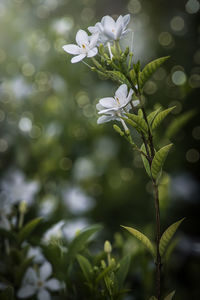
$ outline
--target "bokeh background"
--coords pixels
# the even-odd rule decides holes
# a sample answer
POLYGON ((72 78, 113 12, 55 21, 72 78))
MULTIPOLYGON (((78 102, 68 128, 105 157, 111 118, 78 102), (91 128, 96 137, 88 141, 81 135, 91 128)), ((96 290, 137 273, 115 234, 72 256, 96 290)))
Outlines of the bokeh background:
MULTIPOLYGON (((176 287, 177 299, 200 299, 199 279, 200 273, 199 164, 200 158, 199 148, 200 132, 199 116, 200 58, 199 36, 200 30, 199 19, 200 3, 196 0, 169 1, 159 0, 122 0, 81 0, 0 0, 0 34, 1 38, 0 51, 0 124, 1 128, 0 141, 1 199, 7 197, 8 201, 11 194, 29 202, 28 219, 39 214, 45 218, 46 228, 63 219, 66 223, 66 233, 70 239, 76 230, 93 223, 102 223, 104 227, 101 238, 112 240, 117 231, 121 233, 120 224, 131 225, 152 235, 154 224, 154 209, 151 184, 145 173, 140 158, 112 129, 112 124, 96 125, 97 115, 95 106, 99 98, 112 95, 117 87, 114 83, 101 80, 82 63, 71 65, 70 56, 63 52, 62 45, 74 42, 77 30, 93 25, 105 15, 115 16, 130 13, 132 17, 130 27, 134 32, 133 46, 130 45, 130 36, 124 39, 123 44, 133 47, 135 63, 140 58, 142 65, 155 58, 168 55, 172 57, 155 74, 145 86, 146 106, 151 109, 160 103, 165 107, 176 105, 176 108, 160 129, 160 137, 164 136, 168 124, 182 113, 193 110, 197 113, 171 140, 175 145, 167 160, 160 190, 161 200, 162 229, 184 216, 188 217, 179 231, 179 242, 173 255, 171 264, 168 271, 168 287, 172 289, 176 287)), ((137 261, 129 279, 133 290, 142 290, 142 272, 137 261)))

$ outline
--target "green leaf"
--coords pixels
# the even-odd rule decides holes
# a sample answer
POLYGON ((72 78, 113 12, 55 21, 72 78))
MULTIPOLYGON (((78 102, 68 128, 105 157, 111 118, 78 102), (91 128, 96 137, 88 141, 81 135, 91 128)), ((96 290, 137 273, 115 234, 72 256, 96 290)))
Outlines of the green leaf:
POLYGON ((153 245, 149 239, 149 238, 139 231, 133 228, 120 225, 128 231, 135 237, 140 241, 142 242, 144 246, 148 249, 153 256, 154 258, 155 256, 155 250, 153 246, 153 245))
POLYGON ((96 284, 102 279, 110 272, 115 268, 115 264, 112 264, 112 263, 102 271, 97 277, 95 283, 96 281, 96 284))
POLYGON ((172 292, 163 299, 165 300, 172 300, 173 297, 175 293, 175 291, 172 292))
POLYGON ((162 169, 162 167, 164 163, 169 151, 173 144, 169 144, 161 148, 160 150, 156 152, 151 165, 151 172, 154 179, 158 179, 157 178, 162 169))
POLYGON ((70 244, 68 248, 67 259, 68 257, 68 262, 71 262, 76 256, 85 246, 85 245, 90 237, 95 233, 101 229, 103 227, 100 225, 92 225, 82 230, 73 240, 70 244))
POLYGON ((152 124, 152 122, 156 116, 159 112, 161 108, 159 108, 149 114, 147 117, 147 119, 150 126, 152 124))
POLYGON ((160 124, 164 119, 176 106, 172 106, 174 107, 171 107, 165 110, 158 113, 155 117, 152 123, 152 130, 155 130, 160 124))
POLYGON ((153 296, 148 300, 159 300, 154 296, 153 296))
POLYGON ((10 240, 16 241, 16 236, 12 231, 6 230, 2 228, 0 228, 0 236, 6 238, 8 238, 10 240))
POLYGON ((159 246, 159 250, 161 257, 165 254, 166 249, 168 245, 178 228, 185 218, 182 218, 182 219, 174 223, 167 228, 163 234, 160 240, 159 246))
POLYGON ((91 265, 88 259, 83 256, 79 254, 76 255, 78 256, 76 256, 81 269, 87 281, 90 282, 93 274, 93 270, 91 265))
POLYGON ((143 87, 145 83, 158 68, 170 57, 168 56, 164 57, 162 57, 155 60, 154 60, 146 65, 140 74, 139 79, 139 87, 141 88, 143 87))
POLYGON ((129 268, 131 259, 130 255, 128 255, 124 257, 120 260, 119 264, 120 266, 119 268, 115 274, 117 279, 118 285, 118 289, 120 290, 123 286, 124 281, 128 273, 129 268))
MULTIPOLYGON (((149 177, 151 178, 151 171, 149 163, 147 159, 144 155, 141 154, 142 162, 143 160, 144 167, 149 177)), ((146 149, 144 143, 143 143, 141 147, 141 150, 146 154, 147 154, 146 151, 146 149)), ((149 150, 150 152, 150 149, 149 150)))
POLYGON ((126 116, 130 119, 136 123, 136 124, 140 129, 141 130, 146 134, 148 132, 148 128, 147 124, 143 118, 137 115, 129 113, 126 113, 126 116))
POLYGON ((112 80, 120 84, 121 84, 125 83, 127 86, 131 88, 131 85, 127 78, 126 78, 124 74, 119 71, 106 71, 106 75, 112 80))
POLYGON ((191 110, 179 116, 176 116, 176 119, 173 120, 169 126, 166 132, 166 136, 170 139, 177 134, 180 129, 197 113, 193 110, 191 110))
POLYGON ((137 80, 136 81, 137 77, 136 79, 136 74, 134 69, 132 69, 131 71, 130 69, 129 75, 133 84, 135 85, 137 80))
POLYGON ((21 243, 28 238, 35 229, 39 224, 42 220, 42 218, 40 217, 38 218, 36 218, 27 223, 23 228, 19 231, 18 236, 17 238, 19 243, 21 243))

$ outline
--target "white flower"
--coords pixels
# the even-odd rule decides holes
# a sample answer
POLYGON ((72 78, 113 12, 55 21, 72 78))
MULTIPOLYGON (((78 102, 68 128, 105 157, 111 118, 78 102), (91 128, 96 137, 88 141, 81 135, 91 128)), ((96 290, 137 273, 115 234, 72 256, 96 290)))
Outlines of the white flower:
POLYGON ((28 268, 25 274, 22 282, 22 286, 18 291, 17 295, 18 297, 23 299, 27 298, 36 294, 38 300, 49 300, 51 299, 51 295, 49 291, 57 291, 61 289, 62 287, 61 283, 56 279, 54 278, 47 280, 51 275, 52 273, 52 268, 50 263, 49 262, 45 262, 39 269, 37 273, 32 267, 28 268))
POLYGON ((128 14, 124 16, 120 15, 116 21, 113 18, 109 16, 104 16, 101 21, 102 22, 97 22, 95 26, 88 27, 89 32, 93 34, 98 33, 99 33, 99 38, 98 42, 104 44, 105 44, 110 41, 115 41, 120 39, 130 31, 126 29, 128 24, 130 21, 130 15, 128 14))
POLYGON ((42 241, 47 244, 48 244, 52 241, 58 240, 63 238, 62 230, 61 230, 65 223, 64 221, 59 221, 59 222, 55 224, 48 230, 46 232, 43 237, 42 241))
POLYGON ((79 30, 76 35, 76 39, 77 45, 73 44, 64 45, 63 47, 64 51, 65 51, 70 54, 77 55, 71 59, 72 64, 73 63, 76 63, 82 60, 86 57, 91 57, 95 56, 98 52, 98 50, 96 46, 97 45, 98 37, 99 33, 95 33, 90 36, 83 30, 79 30))
MULTIPOLYGON (((99 117, 97 121, 98 124, 100 124, 114 120, 122 121, 123 127, 125 123, 123 121, 120 117, 125 117, 124 113, 129 111, 131 109, 131 105, 129 104, 132 98, 133 92, 131 88, 128 94, 128 88, 126 84, 123 84, 116 90, 114 98, 110 97, 100 99, 99 102, 96 106, 97 110, 99 111, 98 114, 102 114, 104 116, 99 117)), ((137 100, 132 102, 134 106, 138 105, 139 101, 137 100)))
POLYGON ((68 222, 66 224, 63 228, 63 233, 65 237, 68 241, 70 241, 74 238, 77 233, 78 232, 82 230, 89 225, 87 219, 83 218, 79 218, 68 222))

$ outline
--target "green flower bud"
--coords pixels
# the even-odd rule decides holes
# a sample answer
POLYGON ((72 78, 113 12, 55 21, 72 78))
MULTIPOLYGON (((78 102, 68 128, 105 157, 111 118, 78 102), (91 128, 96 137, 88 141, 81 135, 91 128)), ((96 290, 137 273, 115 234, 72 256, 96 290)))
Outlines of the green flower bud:
POLYGON ((122 136, 124 136, 124 132, 122 131, 118 125, 114 124, 113 127, 114 130, 122 136))
POLYGON ((25 201, 21 201, 23 202, 20 202, 19 208, 19 212, 22 214, 25 214, 27 210, 27 203, 25 201))
POLYGON ((104 251, 108 254, 110 254, 112 252, 112 248, 111 243, 107 240, 106 242, 105 240, 104 247, 104 251))

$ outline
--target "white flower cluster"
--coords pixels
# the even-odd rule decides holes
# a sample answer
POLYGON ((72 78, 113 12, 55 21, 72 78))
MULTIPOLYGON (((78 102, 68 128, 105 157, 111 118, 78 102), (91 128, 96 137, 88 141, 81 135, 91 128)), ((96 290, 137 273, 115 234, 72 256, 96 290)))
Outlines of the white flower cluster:
POLYGON ((97 23, 93 26, 88 27, 88 30, 91 34, 91 36, 88 36, 87 32, 83 30, 79 30, 76 35, 76 41, 77 45, 73 44, 64 45, 63 48, 67 53, 75 55, 71 60, 72 63, 76 63, 82 60, 86 57, 90 58, 96 56, 98 52, 97 46, 102 43, 104 46, 108 46, 111 58, 112 58, 112 54, 110 48, 110 43, 119 40, 124 36, 130 31, 127 26, 130 21, 130 14, 123 16, 120 15, 116 21, 112 17, 108 16, 104 16, 101 21, 97 23))

